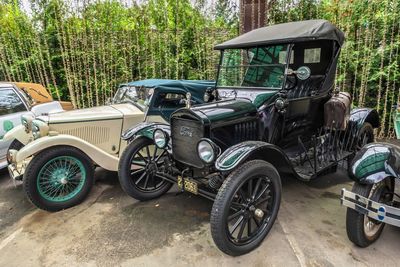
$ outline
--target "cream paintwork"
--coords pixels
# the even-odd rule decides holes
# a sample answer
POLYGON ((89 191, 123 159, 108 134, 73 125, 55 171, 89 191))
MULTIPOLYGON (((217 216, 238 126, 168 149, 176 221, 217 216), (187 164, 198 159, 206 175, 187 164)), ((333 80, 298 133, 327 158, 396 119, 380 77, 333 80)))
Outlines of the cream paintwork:
MULTIPOLYGON (((130 104, 118 104, 114 105, 77 110, 69 111, 57 114, 52 114, 38 118, 47 122, 50 128, 49 135, 32 141, 32 134, 28 139, 24 128, 18 129, 12 137, 18 139, 17 134, 24 142, 25 146, 15 154, 15 159, 16 165, 29 159, 36 154, 48 148, 56 146, 71 146, 79 149, 93 160, 95 164, 105 169, 112 171, 117 171, 119 156, 127 146, 127 142, 120 138, 123 131, 139 123, 144 121, 144 113, 136 107, 130 104)), ((161 116, 150 116, 147 121, 165 122, 161 116)), ((19 168, 19 172, 23 173, 24 168, 19 168)))
POLYGON ((17 162, 21 162, 35 154, 41 151, 51 147, 58 146, 71 146, 76 148, 82 151, 94 161, 98 165, 105 169, 112 171, 118 171, 118 159, 117 155, 112 155, 103 151, 97 147, 77 137, 69 135, 57 135, 55 136, 50 136, 42 137, 30 143, 17 152, 15 160, 17 162))
POLYGON ((29 142, 33 140, 33 137, 31 131, 30 133, 26 133, 25 128, 23 125, 19 125, 14 128, 6 133, 3 138, 2 140, 5 141, 11 141, 15 139, 16 139, 25 145, 29 143, 29 142))

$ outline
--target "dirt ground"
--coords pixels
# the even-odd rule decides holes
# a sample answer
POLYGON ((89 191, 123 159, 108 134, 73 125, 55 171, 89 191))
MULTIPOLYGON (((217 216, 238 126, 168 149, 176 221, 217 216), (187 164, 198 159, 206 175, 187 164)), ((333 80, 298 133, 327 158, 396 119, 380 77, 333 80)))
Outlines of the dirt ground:
POLYGON ((303 183, 289 177, 283 177, 283 199, 278 218, 271 232, 258 249, 249 254, 239 257, 230 257, 220 252, 213 243, 209 228, 209 215, 212 203, 206 199, 186 193, 177 195, 176 189, 157 200, 148 202, 139 202, 128 197, 120 188, 116 174, 98 169, 96 176, 98 180, 90 196, 83 204, 68 210, 57 213, 49 213, 37 209, 24 197, 21 183, 14 183, 5 172, 0 173, 0 266, 197 266, 346 266, 396 266, 399 261, 398 255, 400 244, 400 229, 388 226, 384 230, 381 239, 369 248, 363 249, 356 248, 347 238, 345 230, 345 208, 341 207, 339 201, 340 188, 351 188, 351 183, 344 173, 339 173, 319 178, 309 183, 303 183))

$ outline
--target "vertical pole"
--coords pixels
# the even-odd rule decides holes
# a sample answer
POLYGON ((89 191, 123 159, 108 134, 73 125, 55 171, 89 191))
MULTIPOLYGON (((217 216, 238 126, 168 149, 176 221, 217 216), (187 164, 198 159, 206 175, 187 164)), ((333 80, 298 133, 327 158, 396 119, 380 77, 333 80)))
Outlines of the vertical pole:
POLYGON ((240 0, 240 34, 242 34, 261 27, 265 27, 266 15, 266 4, 267 0, 240 0))

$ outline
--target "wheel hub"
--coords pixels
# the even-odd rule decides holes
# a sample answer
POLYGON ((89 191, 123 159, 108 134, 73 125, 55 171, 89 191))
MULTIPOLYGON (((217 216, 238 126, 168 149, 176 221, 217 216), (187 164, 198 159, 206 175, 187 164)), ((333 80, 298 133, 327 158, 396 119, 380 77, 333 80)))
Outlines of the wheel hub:
POLYGON ((260 209, 255 209, 254 213, 256 217, 257 216, 259 218, 263 218, 264 214, 264 212, 260 209))
POLYGON ((146 172, 150 174, 150 175, 154 175, 158 170, 158 168, 156 162, 149 162, 147 166, 146 167, 146 172))
POLYGON ((68 183, 68 181, 66 177, 64 177, 60 179, 60 183, 64 185, 68 183))

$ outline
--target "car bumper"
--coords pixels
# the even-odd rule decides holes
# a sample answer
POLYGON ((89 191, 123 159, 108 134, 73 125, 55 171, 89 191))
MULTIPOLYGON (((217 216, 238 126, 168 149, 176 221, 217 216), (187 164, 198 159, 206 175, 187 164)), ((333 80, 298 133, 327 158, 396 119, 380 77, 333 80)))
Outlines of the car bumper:
POLYGON ((342 205, 352 209, 373 219, 384 223, 400 227, 400 209, 395 207, 379 203, 352 192, 342 188, 341 197, 341 203, 342 205))

